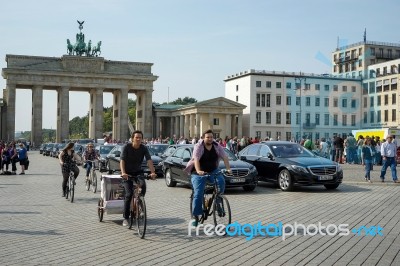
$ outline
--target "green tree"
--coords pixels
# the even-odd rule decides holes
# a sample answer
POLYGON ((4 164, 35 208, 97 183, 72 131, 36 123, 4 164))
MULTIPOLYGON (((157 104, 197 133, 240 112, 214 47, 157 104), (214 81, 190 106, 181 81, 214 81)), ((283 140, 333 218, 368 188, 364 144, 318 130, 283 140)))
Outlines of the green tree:
POLYGON ((170 103, 170 104, 181 105, 186 105, 195 103, 198 101, 194 98, 188 97, 182 98, 184 99, 179 98, 176 100, 170 103))

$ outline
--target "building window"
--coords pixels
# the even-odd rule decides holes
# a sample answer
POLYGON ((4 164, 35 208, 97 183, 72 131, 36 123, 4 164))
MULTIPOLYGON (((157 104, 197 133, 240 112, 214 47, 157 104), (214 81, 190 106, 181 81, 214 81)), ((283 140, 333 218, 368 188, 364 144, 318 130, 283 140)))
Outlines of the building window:
POLYGON ((270 107, 271 105, 271 98, 270 100, 271 96, 270 94, 265 95, 267 96, 267 98, 266 107, 270 107))
POLYGON ((320 90, 320 84, 315 84, 315 90, 320 90))
POLYGON ((396 122, 396 109, 392 109, 392 122, 396 122))
POLYGON ((370 123, 374 123, 374 116, 375 112, 374 111, 370 111, 370 123))
POLYGON ((333 91, 338 91, 338 85, 333 85, 333 91))
POLYGON ((261 97, 261 106, 264 107, 265 107, 265 94, 262 94, 261 97))
POLYGON ((296 97, 296 106, 299 106, 300 104, 301 98, 300 97, 296 97))
POLYGON ((388 110, 384 110, 384 122, 388 122, 389 118, 388 120, 388 110))
POLYGON ((347 126, 347 115, 342 115, 342 126, 347 126))
POLYGON ((362 67, 362 59, 360 59, 359 62, 359 67, 362 67))
POLYGON ((377 98, 377 106, 381 106, 381 95, 378 95, 377 98))
POLYGON ((375 54, 375 49, 376 48, 372 47, 370 49, 371 56, 374 56, 375 54))
POLYGON ((266 81, 266 88, 271 88, 271 81, 266 81))
POLYGON ((213 125, 219 125, 219 118, 214 118, 213 121, 213 125))
POLYGON ((363 107, 366 108, 367 108, 367 97, 364 97, 363 100, 363 107))
POLYGON ((296 113, 296 125, 299 125, 300 123, 300 113, 296 113))
POLYGON ((281 88, 281 82, 276 82, 276 88, 281 88))
POLYGON ((392 94, 392 104, 396 104, 396 94, 392 94))
POLYGON ((329 85, 324 85, 324 87, 325 91, 329 91, 329 85))
POLYGON ((239 100, 239 97, 237 95, 236 97, 236 102, 240 101, 239 100))
POLYGON ((308 85, 306 82, 305 86, 305 90, 310 90, 311 87, 309 83, 308 85))
POLYGON ((381 111, 379 111, 381 110, 377 111, 377 118, 376 116, 377 120, 377 123, 380 123, 381 121, 381 111))
POLYGON ((286 87, 287 89, 291 89, 291 82, 286 82, 286 87))
POLYGON ((370 107, 374 107, 374 97, 372 97, 374 96, 370 97, 370 107))
POLYGON ((239 89, 239 86, 237 84, 236 86, 236 91, 240 90, 239 89))
POLYGON ((291 105, 291 96, 287 96, 286 99, 286 105, 289 106, 291 105))
POLYGON ((363 121, 365 125, 367 122, 367 112, 364 112, 363 115, 363 121))
POLYGON ((347 92, 347 86, 342 86, 342 90, 343 92, 347 92))
POLYGON ((329 107, 329 98, 324 98, 324 105, 325 107, 329 107))
POLYGON ((260 107, 260 94, 256 94, 256 106, 259 107, 260 107))
POLYGON ((317 97, 315 99, 315 106, 318 106, 316 107, 320 106, 320 99, 321 98, 317 97))
POLYGON ((352 99, 351 102, 351 108, 356 108, 356 99, 352 99))
POLYGON ((286 132, 286 141, 290 141, 292 137, 291 136, 291 132, 286 132))
POLYGON ((306 106, 311 106, 311 97, 306 97, 306 106))
POLYGON ((286 115, 286 124, 290 125, 291 123, 291 113, 287 112, 286 115))
POLYGON ((370 82, 369 85, 369 93, 372 94, 370 93, 375 93, 375 82, 370 82))
POLYGON ((261 81, 256 81, 256 87, 261 87, 261 81))
POLYGON ((389 99, 387 94, 385 95, 384 96, 384 105, 388 105, 389 100, 387 99, 389 99))
POLYGON ((329 126, 329 122, 331 121, 329 121, 330 115, 328 114, 324 114, 324 124, 325 126, 329 126))
POLYGON ((271 112, 266 112, 266 124, 271 124, 271 112))
POLYGON ((347 108, 347 99, 342 99, 342 106, 343 108, 347 108))
POLYGON ((317 113, 315 115, 315 123, 316 125, 320 125, 320 115, 321 114, 317 113))
POLYGON ((338 125, 338 115, 336 114, 334 114, 333 119, 333 125, 336 126, 338 125))
POLYGON ((333 103, 333 107, 338 107, 338 98, 334 98, 333 103))
POLYGON ((256 123, 261 123, 261 112, 257 111, 256 114, 256 123))
POLYGON ((356 115, 352 114, 354 115, 351 115, 351 126, 356 126, 356 115))
POLYGON ((281 112, 276 112, 276 124, 281 124, 281 112))
POLYGON ((282 96, 278 95, 276 97, 276 105, 281 105, 281 97, 282 96))
POLYGON ((261 131, 256 131, 256 136, 254 136, 258 139, 262 138, 261 137, 261 131))

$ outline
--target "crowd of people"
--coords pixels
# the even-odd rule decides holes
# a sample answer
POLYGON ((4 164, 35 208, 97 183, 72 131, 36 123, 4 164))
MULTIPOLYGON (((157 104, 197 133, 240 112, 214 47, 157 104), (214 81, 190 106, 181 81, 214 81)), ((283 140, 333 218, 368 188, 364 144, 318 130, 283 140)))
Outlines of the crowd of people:
POLYGON ((14 141, 8 142, 0 141, 0 152, 1 156, 0 159, 1 171, 0 175, 10 174, 13 175, 17 175, 17 162, 20 165, 21 169, 20 175, 24 175, 28 164, 28 155, 26 146, 22 142, 18 142, 14 141), (11 172, 9 170, 11 164, 11 172))

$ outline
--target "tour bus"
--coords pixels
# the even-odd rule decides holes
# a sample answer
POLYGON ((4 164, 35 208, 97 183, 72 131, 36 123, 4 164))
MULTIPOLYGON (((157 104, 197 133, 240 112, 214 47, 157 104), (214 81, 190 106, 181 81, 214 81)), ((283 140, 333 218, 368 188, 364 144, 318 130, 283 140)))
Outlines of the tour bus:
POLYGON ((389 135, 393 135, 397 141, 397 145, 400 145, 400 140, 399 142, 400 136, 400 129, 398 128, 375 128, 373 129, 368 129, 352 130, 352 133, 355 138, 358 139, 358 136, 362 135, 363 137, 370 136, 370 137, 375 136, 375 137, 379 136, 381 140, 386 139, 387 136, 389 135))

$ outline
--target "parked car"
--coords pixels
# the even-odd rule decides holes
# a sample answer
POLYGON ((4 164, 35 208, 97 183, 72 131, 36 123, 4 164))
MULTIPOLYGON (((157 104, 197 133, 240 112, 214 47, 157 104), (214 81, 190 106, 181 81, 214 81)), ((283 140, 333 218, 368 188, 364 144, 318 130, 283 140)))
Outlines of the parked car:
POLYGON ((80 158, 80 162, 77 163, 77 165, 81 165, 83 164, 82 161, 83 159, 82 158, 84 150, 84 149, 83 145, 75 143, 74 146, 74 151, 80 158))
POLYGON ((60 152, 65 146, 65 144, 61 143, 55 143, 54 147, 53 145, 53 149, 51 155, 53 157, 59 158, 58 157, 60 152))
MULTIPOLYGON (((178 183, 191 184, 191 178, 183 171, 192 157, 194 145, 182 145, 177 147, 174 153, 166 158, 163 162, 163 170, 167 187, 174 187, 178 183)), ((257 170, 253 165, 237 159, 235 155, 227 149, 224 149, 229 159, 229 163, 232 171, 232 175, 224 175, 226 187, 228 188, 233 187, 242 187, 246 191, 253 191, 257 185, 257 170)), ((225 169, 225 165, 222 160, 219 165, 220 170, 225 169)))
POLYGON ((42 154, 43 154, 43 152, 47 144, 45 143, 41 144, 41 145, 39 149, 39 153, 42 154))
POLYGON ((53 148, 55 144, 56 143, 47 143, 45 149, 43 151, 43 155, 46 156, 51 156, 53 148))
MULTIPOLYGON (((106 167, 109 174, 111 174, 115 172, 120 172, 120 159, 122 152, 124 146, 118 145, 116 145, 110 152, 106 157, 106 167)), ((159 156, 155 155, 149 148, 149 152, 151 156, 156 173, 159 177, 163 176, 162 166, 161 161, 162 163, 162 160, 159 156)), ((144 172, 151 172, 148 168, 146 160, 144 159, 142 163, 142 168, 144 172)))
POLYGON ((243 160, 252 164, 257 168, 259 180, 262 181, 277 183, 283 192, 293 190, 294 186, 299 185, 324 185, 327 190, 335 189, 339 186, 343 178, 343 171, 339 164, 325 158, 317 156, 300 145, 296 143, 284 141, 268 141, 250 145, 239 152, 238 157, 243 160))
POLYGON ((169 145, 166 149, 160 156, 163 160, 174 153, 177 148, 178 147, 188 145, 193 145, 191 144, 171 144, 173 145, 169 145))
POLYGON ((99 171, 101 172, 105 172, 107 171, 106 162, 106 157, 115 146, 116 145, 112 145, 108 144, 109 145, 99 145, 95 147, 95 148, 98 153, 100 157, 99 164, 99 171))
POLYGON ((167 144, 163 144, 159 143, 161 144, 147 144, 146 146, 153 151, 154 154, 158 156, 162 155, 166 149, 167 149, 169 145, 167 144))

